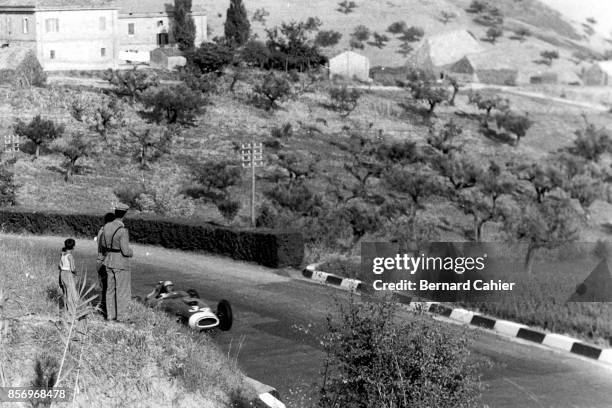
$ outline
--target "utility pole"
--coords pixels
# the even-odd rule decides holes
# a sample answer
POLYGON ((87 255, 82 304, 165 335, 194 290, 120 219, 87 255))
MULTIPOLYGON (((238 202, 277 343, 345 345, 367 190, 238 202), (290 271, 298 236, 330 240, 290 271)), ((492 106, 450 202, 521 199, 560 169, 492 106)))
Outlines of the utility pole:
POLYGON ((255 225, 255 167, 263 167, 263 147, 261 142, 256 143, 253 135, 251 143, 242 143, 241 148, 241 156, 243 168, 251 168, 251 198, 250 203, 251 225, 254 229, 255 225))

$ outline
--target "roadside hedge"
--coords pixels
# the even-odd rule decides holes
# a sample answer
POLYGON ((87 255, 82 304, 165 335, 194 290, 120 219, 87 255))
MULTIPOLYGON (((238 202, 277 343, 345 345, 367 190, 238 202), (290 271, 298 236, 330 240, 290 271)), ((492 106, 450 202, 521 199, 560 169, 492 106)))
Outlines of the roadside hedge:
MULTIPOLYGON (((161 246, 167 248, 194 251, 201 251, 229 256, 234 259, 255 262, 268 267, 277 268, 288 266, 298 267, 302 262, 304 254, 304 240, 299 232, 289 231, 238 229, 207 223, 189 220, 162 218, 154 216, 128 217, 123 220, 129 232, 131 242, 161 246)), ((103 215, 89 214, 64 214, 49 212, 41 212, 16 209, 0 209, 0 229, 5 232, 58 235, 90 238, 96 236, 103 223, 103 215)))

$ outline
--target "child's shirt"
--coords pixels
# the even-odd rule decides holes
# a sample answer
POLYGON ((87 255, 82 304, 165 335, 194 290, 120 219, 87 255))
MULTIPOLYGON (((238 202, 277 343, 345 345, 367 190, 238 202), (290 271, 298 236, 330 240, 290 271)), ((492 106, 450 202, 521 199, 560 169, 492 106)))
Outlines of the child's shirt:
POLYGON ((75 273, 74 272, 76 271, 74 258, 71 252, 62 252, 60 260, 59 269, 62 271, 67 271, 75 273))

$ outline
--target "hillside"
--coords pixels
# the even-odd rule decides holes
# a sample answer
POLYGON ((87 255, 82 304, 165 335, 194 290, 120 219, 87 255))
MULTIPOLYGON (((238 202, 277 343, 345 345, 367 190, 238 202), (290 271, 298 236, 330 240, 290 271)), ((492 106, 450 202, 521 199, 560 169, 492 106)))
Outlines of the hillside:
MULTIPOLYGON (((342 33, 342 38, 339 44, 329 51, 330 56, 348 47, 350 36, 356 26, 364 25, 373 32, 384 33, 391 23, 403 20, 410 26, 421 26, 427 35, 458 29, 467 29, 478 38, 484 37, 487 28, 472 21, 474 16, 465 11, 471 0, 391 0, 371 2, 356 1, 357 7, 347 15, 336 10, 338 6, 336 1, 316 0, 305 2, 294 0, 280 2, 272 0, 248 0, 244 2, 251 17, 256 10, 263 8, 270 13, 264 25, 255 21, 251 26, 259 38, 265 39, 265 29, 292 20, 304 20, 311 16, 320 18, 323 24, 320 30, 335 30, 342 33), (438 19, 443 11, 453 12, 457 15, 456 19, 446 24, 438 19)), ((575 49, 592 46, 583 37, 583 35, 558 12, 536 0, 504 0, 494 2, 496 7, 500 8, 505 18, 505 29, 504 38, 494 45, 483 42, 485 48, 494 48, 511 60, 516 60, 516 65, 536 72, 542 67, 533 63, 533 55, 538 56, 541 51, 554 47, 560 50, 562 58, 568 58, 575 49), (517 25, 526 25, 534 35, 522 43, 509 39, 517 25), (525 67, 525 56, 528 60, 525 67)), ((367 44, 361 52, 371 59, 371 66, 397 66, 404 65, 407 58, 397 53, 401 42, 387 33, 392 40, 382 49, 367 44)), ((223 24, 229 2, 215 0, 209 6, 209 25, 212 30, 212 37, 223 35, 223 24)))

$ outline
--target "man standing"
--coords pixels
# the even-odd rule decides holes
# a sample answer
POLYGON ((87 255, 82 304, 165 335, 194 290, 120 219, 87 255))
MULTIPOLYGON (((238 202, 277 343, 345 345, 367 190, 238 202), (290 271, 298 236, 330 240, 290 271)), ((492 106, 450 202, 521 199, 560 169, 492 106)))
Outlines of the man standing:
POLYGON ((103 288, 102 298, 105 305, 104 313, 107 320, 115 320, 120 321, 125 320, 127 312, 127 306, 128 302, 131 298, 131 273, 129 267, 129 258, 133 256, 133 252, 129 244, 128 232, 124 225, 122 220, 129 208, 126 204, 118 204, 115 209, 115 220, 105 224, 100 232, 98 240, 98 259, 102 261, 101 264, 105 269, 105 277, 106 283, 103 288))

